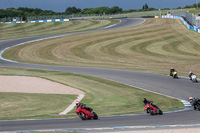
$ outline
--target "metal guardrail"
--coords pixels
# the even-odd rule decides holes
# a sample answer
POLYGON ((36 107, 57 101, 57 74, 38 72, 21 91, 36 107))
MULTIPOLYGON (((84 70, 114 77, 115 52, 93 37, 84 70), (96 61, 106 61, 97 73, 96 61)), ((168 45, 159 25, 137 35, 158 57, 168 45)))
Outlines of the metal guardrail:
POLYGON ((184 18, 186 22, 187 20, 188 24, 193 25, 191 26, 195 26, 199 28, 200 28, 200 20, 197 18, 200 18, 200 17, 193 15, 186 11, 182 10, 172 10, 168 12, 172 12, 170 13, 174 16, 180 16, 184 18))
MULTIPOLYGON (((126 18, 143 17, 152 17, 157 16, 161 17, 161 11, 146 11, 144 12, 137 12, 127 13, 111 14, 104 14, 100 15, 96 14, 82 14, 66 15, 56 15, 40 16, 35 16, 29 17, 27 18, 28 22, 31 21, 47 20, 60 19, 73 19, 71 20, 76 19, 104 19, 121 18, 126 18)), ((3 18, 1 19, 0 17, 0 22, 9 22, 18 21, 22 21, 22 18, 17 17, 19 18, 13 17, 15 18, 3 18)))
POLYGON ((73 19, 71 20, 76 19, 106 19, 119 18, 123 18, 140 17, 148 17, 152 16, 152 17, 156 16, 160 16, 161 18, 161 12, 159 11, 149 11, 145 12, 139 12, 127 13, 111 14, 104 14, 100 15, 96 14, 86 14, 88 15, 83 14, 67 15, 60 15, 44 16, 40 16, 28 17, 28 21, 35 21, 42 20, 59 19, 73 19))
POLYGON ((3 22, 1 23, 6 22, 17 22, 22 21, 22 17, 8 17, 6 18, 0 18, 0 22, 3 22))

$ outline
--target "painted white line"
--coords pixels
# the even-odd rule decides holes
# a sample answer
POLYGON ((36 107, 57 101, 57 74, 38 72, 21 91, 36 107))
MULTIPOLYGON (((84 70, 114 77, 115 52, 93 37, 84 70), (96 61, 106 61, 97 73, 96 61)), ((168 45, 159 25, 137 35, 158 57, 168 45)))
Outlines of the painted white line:
POLYGON ((71 111, 75 106, 76 104, 77 99, 79 101, 81 101, 83 99, 84 95, 85 94, 81 94, 77 97, 78 98, 74 100, 63 112, 59 113, 59 115, 64 115, 71 111))
POLYGON ((40 41, 48 39, 56 38, 64 36, 67 36, 65 35, 60 35, 58 36, 48 37, 46 38, 38 39, 25 42, 14 45, 10 47, 8 47, 0 51, 0 59, 3 60, 10 62, 12 62, 19 63, 19 62, 11 60, 6 59, 2 57, 2 55, 7 49, 17 46, 29 43, 33 42, 40 41))
MULTIPOLYGON (((101 29, 106 29, 114 26, 118 24, 120 23, 118 23, 116 24, 115 24, 108 26, 104 28, 101 29)), ((120 22, 121 24, 121 19, 120 22)))
POLYGON ((175 128, 190 127, 200 127, 200 124, 181 124, 179 125, 161 125, 145 126, 128 126, 114 127, 110 127, 94 128, 78 128, 62 129, 52 129, 48 130, 50 129, 44 130, 34 130, 18 131, 11 131, 1 132, 4 133, 17 133, 21 132, 19 133, 32 132, 63 132, 70 131, 68 132, 75 131, 96 131, 94 130, 99 131, 107 130, 122 129, 120 130, 127 129, 145 129, 143 130, 147 129, 162 128, 175 128))
MULTIPOLYGON (((67 36, 71 33, 67 33, 63 35, 60 35, 49 37, 44 38, 40 39, 33 40, 21 43, 14 45, 15 46, 8 47, 0 51, 0 59, 6 61, 10 62, 19 63, 19 62, 11 60, 6 59, 2 57, 2 55, 7 49, 17 46, 29 43, 33 42, 40 41, 48 39, 58 38, 59 37, 67 36)), ((117 23, 117 24, 111 25, 107 27, 105 27, 105 29, 107 28, 112 27, 118 24, 120 23, 117 23)), ((77 34, 75 33, 80 34, 85 32, 74 32, 75 34, 77 34)), ((104 29, 103 27, 102 29, 99 30, 101 30, 104 29)), ((121 24, 121 19, 120 22, 121 24)), ((92 31, 87 31, 90 32, 92 31)))

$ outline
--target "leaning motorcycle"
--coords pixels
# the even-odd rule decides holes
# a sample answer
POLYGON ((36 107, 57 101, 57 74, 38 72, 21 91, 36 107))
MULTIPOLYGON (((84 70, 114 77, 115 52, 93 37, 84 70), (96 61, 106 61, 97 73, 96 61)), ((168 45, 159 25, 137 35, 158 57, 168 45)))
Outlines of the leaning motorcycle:
POLYGON ((195 74, 193 74, 189 77, 190 79, 190 80, 194 82, 198 82, 197 77, 195 74))
POLYGON ((84 109, 86 108, 81 108, 81 106, 79 107, 75 110, 76 114, 81 118, 79 119, 85 120, 93 118, 94 120, 98 119, 98 116, 95 112, 84 109))
POLYGON ((173 78, 177 78, 178 80, 178 75, 177 71, 173 71, 175 72, 172 72, 172 76, 173 78))
POLYGON ((199 110, 200 112, 200 99, 191 97, 189 97, 190 103, 194 108, 194 110, 199 110))
POLYGON ((144 108, 145 111, 146 109, 146 112, 151 114, 152 115, 156 115, 157 114, 162 115, 163 114, 162 110, 157 107, 157 106, 152 103, 147 103, 144 108))

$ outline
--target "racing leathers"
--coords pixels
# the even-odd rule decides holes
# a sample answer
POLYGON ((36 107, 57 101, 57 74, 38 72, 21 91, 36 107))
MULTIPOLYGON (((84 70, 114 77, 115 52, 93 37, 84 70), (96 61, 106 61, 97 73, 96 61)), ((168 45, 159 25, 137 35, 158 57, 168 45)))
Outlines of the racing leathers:
POLYGON ((172 72, 176 71, 174 70, 176 69, 172 68, 170 70, 170 76, 172 76, 172 72))
POLYGON ((91 112, 93 109, 90 107, 86 107, 86 104, 82 103, 80 103, 75 107, 77 108, 82 107, 80 108, 85 109, 91 112))

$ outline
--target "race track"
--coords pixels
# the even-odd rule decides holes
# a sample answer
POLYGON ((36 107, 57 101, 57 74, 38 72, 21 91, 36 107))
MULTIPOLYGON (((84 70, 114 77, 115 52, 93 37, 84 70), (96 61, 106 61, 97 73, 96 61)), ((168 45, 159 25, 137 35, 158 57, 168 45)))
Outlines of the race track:
MULTIPOLYGON (((117 130, 125 128, 130 129, 134 128, 136 126, 149 126, 189 124, 199 124, 200 114, 199 116, 199 111, 186 110, 178 112, 170 113, 166 113, 161 116, 139 115, 118 116, 106 117, 100 117, 99 120, 93 121, 95 120, 82 121, 78 118, 62 119, 53 119, 31 120, 24 120, 4 121, 0 121, 0 131, 5 131, 42 130, 50 130, 61 129, 66 131, 75 129, 83 132, 86 127, 92 130, 89 131, 95 131, 99 129, 91 129, 92 128, 99 128, 107 130, 105 127, 119 127, 113 130, 117 130)), ((125 84, 143 89, 152 91, 184 100, 188 100, 189 96, 199 97, 200 91, 200 83, 193 83, 186 78, 174 79, 168 76, 164 75, 154 74, 139 72, 120 70, 107 69, 95 68, 71 67, 61 66, 54 66, 40 65, 20 63, 12 62, 6 60, 0 59, 0 66, 5 67, 30 68, 36 69, 53 70, 60 71, 77 73, 82 74, 103 78, 115 81, 125 84)), ((51 37, 59 35, 52 35, 48 36, 30 37, 28 38, 16 39, 4 41, 0 41, 0 52, 7 48, 21 43, 26 42, 33 40, 51 37)), ((94 31, 108 30, 112 30, 118 28, 124 28, 130 26, 138 25, 144 21, 143 19, 122 19, 120 23, 111 27, 94 31)), ((61 35, 79 34, 83 32, 76 33, 62 34, 61 35)), ((87 32, 92 32, 91 30, 87 32)))

